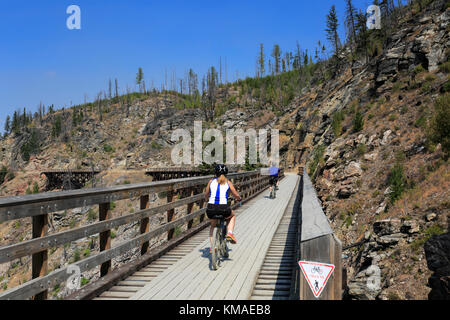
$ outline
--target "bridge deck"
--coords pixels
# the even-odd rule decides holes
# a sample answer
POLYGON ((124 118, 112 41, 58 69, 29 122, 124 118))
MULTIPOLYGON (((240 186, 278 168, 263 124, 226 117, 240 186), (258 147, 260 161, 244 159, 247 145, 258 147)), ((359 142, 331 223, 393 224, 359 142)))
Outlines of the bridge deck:
MULTIPOLYGON (((280 182, 280 189, 275 200, 268 199, 268 191, 266 191, 238 210, 235 232, 238 241, 237 245, 230 245, 230 258, 224 262, 218 271, 212 271, 210 261, 208 232, 209 228, 185 243, 183 248, 177 248, 168 253, 162 260, 168 259, 172 256, 178 258, 168 263, 164 267, 151 275, 144 286, 130 288, 130 292, 120 297, 136 300, 172 300, 181 299, 192 300, 249 299, 260 268, 263 263, 267 251, 297 183, 299 176, 287 174, 285 179, 280 182)), ((121 294, 116 291, 103 295, 96 299, 118 298, 121 294)), ((130 280, 138 279, 134 274, 130 280)), ((122 282, 126 286, 128 279, 122 282)), ((149 273, 151 269, 152 263, 148 268, 149 273)), ((144 271, 138 274, 146 275, 144 271)), ((158 266, 157 260, 154 267, 158 266)))

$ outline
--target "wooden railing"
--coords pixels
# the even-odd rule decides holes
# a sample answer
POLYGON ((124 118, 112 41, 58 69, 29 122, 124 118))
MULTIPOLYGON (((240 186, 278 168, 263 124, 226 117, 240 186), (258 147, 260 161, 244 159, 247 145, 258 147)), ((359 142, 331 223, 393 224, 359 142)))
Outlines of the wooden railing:
MULTIPOLYGON (((67 280, 72 275, 68 271, 68 266, 48 273, 48 250, 69 243, 98 234, 100 252, 73 263, 83 273, 100 265, 100 277, 106 278, 111 272, 111 259, 138 247, 142 256, 148 254, 150 240, 167 232, 167 241, 173 241, 175 228, 186 225, 188 231, 200 228, 194 226, 194 219, 198 218, 198 223, 203 227, 208 226, 208 221, 204 221, 206 209, 203 191, 211 176, 147 183, 80 190, 0 198, 0 222, 24 218, 32 218, 32 239, 2 247, 0 247, 0 264, 26 256, 32 255, 32 280, 1 293, 0 299, 46 299, 49 289, 67 280), (89 206, 98 205, 99 213, 99 222, 48 235, 48 213, 89 206), (140 236, 127 240, 111 248, 111 229, 140 220, 140 236), (140 198, 140 211, 111 218, 110 202, 134 198, 140 198), (164 193, 168 203, 154 207, 149 207, 149 194, 164 193), (166 212, 166 223, 150 228, 149 217, 166 212), (186 206, 186 215, 175 219, 175 208, 186 206), (198 210, 194 211, 194 204, 198 204, 198 210)), ((238 189, 243 201, 247 201, 268 187, 269 177, 261 175, 259 171, 230 174, 229 178, 238 189)))
POLYGON ((306 172, 300 166, 298 173, 300 176, 300 183, 294 209, 298 216, 297 235, 295 259, 295 270, 292 281, 291 294, 291 299, 308 300, 342 300, 342 245, 339 239, 335 236, 327 218, 322 209, 313 186, 306 172), (303 261, 316 262, 326 264, 333 264, 335 268, 325 287, 318 298, 315 297, 307 281, 298 264, 299 261, 303 261))

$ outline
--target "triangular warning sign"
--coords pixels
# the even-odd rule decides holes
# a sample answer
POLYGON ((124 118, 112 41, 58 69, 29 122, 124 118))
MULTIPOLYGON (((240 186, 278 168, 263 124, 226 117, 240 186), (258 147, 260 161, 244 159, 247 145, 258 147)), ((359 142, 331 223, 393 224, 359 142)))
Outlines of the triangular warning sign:
POLYGON ((323 291, 331 274, 333 273, 335 266, 330 264, 326 264, 315 262, 299 261, 300 268, 301 268, 306 279, 315 297, 318 298, 323 291))

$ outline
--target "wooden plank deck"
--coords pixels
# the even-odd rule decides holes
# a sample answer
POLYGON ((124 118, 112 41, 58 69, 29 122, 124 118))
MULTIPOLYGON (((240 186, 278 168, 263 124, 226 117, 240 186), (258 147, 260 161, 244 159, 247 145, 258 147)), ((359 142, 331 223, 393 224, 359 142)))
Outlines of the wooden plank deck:
POLYGON ((277 199, 273 200, 268 198, 268 191, 262 193, 241 209, 243 211, 237 217, 235 233, 238 241, 237 245, 230 245, 230 256, 216 272, 211 269, 209 249, 210 247, 207 230, 197 235, 196 240, 200 237, 203 241, 186 254, 182 256, 172 264, 157 274, 134 294, 126 293, 118 293, 108 294, 112 299, 121 294, 121 299, 144 300, 173 300, 177 299, 192 300, 221 300, 250 299, 255 282, 271 242, 297 183, 299 176, 292 174, 286 174, 286 178, 280 182, 280 189, 277 193, 277 199))
POLYGON ((275 233, 260 270, 252 293, 251 300, 287 300, 292 299, 291 294, 292 289, 291 286, 295 284, 294 273, 297 266, 295 259, 298 223, 298 213, 295 206, 300 185, 299 182, 292 195, 288 205, 275 233))

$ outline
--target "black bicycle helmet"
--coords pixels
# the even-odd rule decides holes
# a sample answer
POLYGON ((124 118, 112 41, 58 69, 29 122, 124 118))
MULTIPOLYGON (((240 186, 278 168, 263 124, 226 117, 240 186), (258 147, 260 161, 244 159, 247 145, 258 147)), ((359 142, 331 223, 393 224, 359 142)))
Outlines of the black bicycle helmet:
POLYGON ((216 164, 215 171, 215 175, 218 177, 222 175, 223 173, 223 175, 227 175, 228 173, 228 169, 226 165, 222 164, 218 164, 217 166, 216 164))

